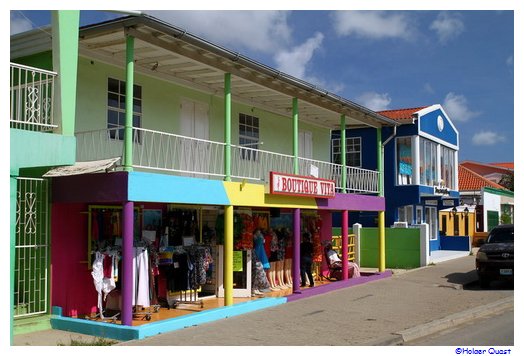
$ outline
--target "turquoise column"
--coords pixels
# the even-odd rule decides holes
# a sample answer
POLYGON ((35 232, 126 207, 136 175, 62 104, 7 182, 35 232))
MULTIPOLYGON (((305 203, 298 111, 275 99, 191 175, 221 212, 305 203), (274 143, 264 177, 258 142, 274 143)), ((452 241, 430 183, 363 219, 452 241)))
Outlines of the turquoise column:
POLYGON ((224 129, 225 138, 224 165, 225 181, 231 181, 231 73, 225 73, 224 82, 224 106, 225 110, 224 117, 225 131, 224 129))
POLYGON ((56 98, 55 113, 56 117, 60 119, 60 125, 63 135, 70 136, 74 136, 75 126, 76 96, 78 57, 78 44, 80 11, 76 10, 58 10, 52 11, 52 26, 53 70, 58 73, 56 80, 55 94, 56 98))
POLYGON ((294 174, 298 174, 299 172, 298 157, 298 150, 299 146, 298 141, 298 100, 297 98, 293 98, 292 104, 293 120, 293 154, 294 158, 293 165, 294 174))
POLYGON ((130 36, 126 36, 126 85, 125 108, 125 121, 124 144, 125 147, 124 152, 124 170, 128 172, 132 171, 133 159, 133 103, 134 71, 134 37, 130 36))

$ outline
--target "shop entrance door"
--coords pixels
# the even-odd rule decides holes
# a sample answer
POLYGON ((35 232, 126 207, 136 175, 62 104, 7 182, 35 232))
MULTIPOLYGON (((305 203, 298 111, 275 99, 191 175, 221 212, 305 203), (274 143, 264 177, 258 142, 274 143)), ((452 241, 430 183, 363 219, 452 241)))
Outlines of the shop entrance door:
POLYGON ((436 240, 438 237, 438 221, 437 208, 435 207, 430 207, 426 206, 425 209, 425 216, 426 222, 429 226, 429 239, 432 240, 436 240))
MULTIPOLYGON (((240 251, 234 251, 233 260, 233 297, 241 298, 242 297, 251 297, 251 250, 242 250, 240 251)), ((217 249, 218 253, 218 256, 217 297, 224 297, 224 285, 223 280, 224 262, 223 245, 219 245, 217 249)))

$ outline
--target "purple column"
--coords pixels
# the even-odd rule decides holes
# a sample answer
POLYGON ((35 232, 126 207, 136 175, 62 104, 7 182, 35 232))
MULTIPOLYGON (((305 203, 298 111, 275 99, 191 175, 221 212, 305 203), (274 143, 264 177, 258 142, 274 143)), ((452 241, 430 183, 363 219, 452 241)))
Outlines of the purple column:
POLYGON ((343 210, 342 213, 341 231, 342 235, 342 279, 347 281, 348 277, 348 210, 343 210))
POLYGON ((300 293, 300 244, 301 240, 300 217, 300 209, 294 209, 293 228, 293 240, 294 244, 293 246, 294 250, 293 255, 292 275, 293 283, 293 293, 300 293))
POLYGON ((121 315, 122 325, 132 326, 132 312, 133 304, 132 306, 133 286, 133 237, 134 225, 133 227, 134 219, 134 202, 125 202, 123 205, 123 227, 122 232, 123 236, 122 249, 122 266, 123 272, 121 288, 122 303, 121 304, 121 315))

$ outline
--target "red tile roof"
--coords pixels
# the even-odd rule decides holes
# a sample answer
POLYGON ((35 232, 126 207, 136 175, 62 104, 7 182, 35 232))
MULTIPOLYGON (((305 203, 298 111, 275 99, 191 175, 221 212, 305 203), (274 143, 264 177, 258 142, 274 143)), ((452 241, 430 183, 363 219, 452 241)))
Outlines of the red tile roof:
POLYGON ((482 163, 474 161, 463 161, 459 163, 459 164, 483 176, 494 173, 498 173, 503 174, 512 173, 513 169, 505 167, 500 165, 496 165, 487 163, 482 163))
POLYGON ((409 120, 410 122, 413 118, 413 114, 429 106, 422 106, 424 107, 411 108, 399 109, 391 110, 379 111, 378 113, 388 118, 398 121, 404 121, 409 120))
POLYGON ((500 163, 490 163, 490 165, 506 168, 513 170, 514 170, 514 162, 502 162, 500 163))
POLYGON ((504 187, 485 178, 471 170, 467 168, 461 164, 459 164, 458 169, 459 191, 480 191, 484 187, 488 187, 498 189, 505 189, 504 187))

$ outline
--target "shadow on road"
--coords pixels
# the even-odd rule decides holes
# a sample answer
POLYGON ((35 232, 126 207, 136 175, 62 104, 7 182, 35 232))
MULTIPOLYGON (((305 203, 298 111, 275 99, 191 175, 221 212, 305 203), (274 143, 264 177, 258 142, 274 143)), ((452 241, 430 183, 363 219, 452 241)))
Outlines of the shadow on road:
MULTIPOLYGON (((462 285, 464 290, 487 290, 481 288, 479 283, 477 274, 476 270, 472 270, 465 273, 453 273, 446 275, 447 281, 450 283, 455 284, 462 285)), ((492 281, 489 289, 494 290, 514 290, 514 283, 509 281, 499 280, 492 281)))

